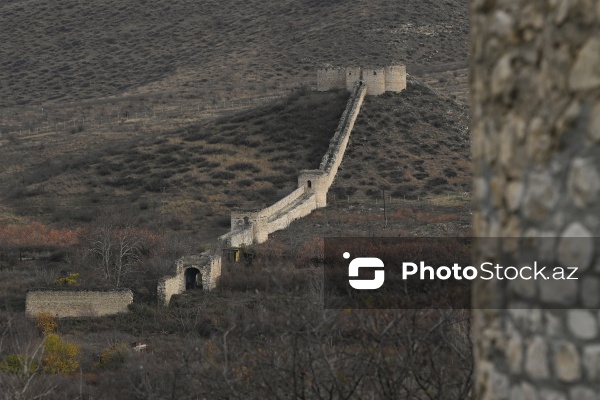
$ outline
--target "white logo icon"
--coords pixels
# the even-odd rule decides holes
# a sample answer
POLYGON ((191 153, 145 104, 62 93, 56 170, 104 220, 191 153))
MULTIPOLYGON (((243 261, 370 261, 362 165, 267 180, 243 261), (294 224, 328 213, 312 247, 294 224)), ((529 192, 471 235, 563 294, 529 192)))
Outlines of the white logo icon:
MULTIPOLYGON (((383 285, 385 278, 383 269, 378 269, 374 271, 374 279, 350 279, 349 282, 354 289, 363 290, 373 290, 378 289, 383 285)), ((366 257, 362 258, 360 257, 351 261, 348 268, 348 273, 349 277, 359 277, 359 268, 383 268, 384 264, 381 259, 373 257, 366 257)), ((350 259, 350 254, 346 252, 342 255, 346 259, 350 259)))

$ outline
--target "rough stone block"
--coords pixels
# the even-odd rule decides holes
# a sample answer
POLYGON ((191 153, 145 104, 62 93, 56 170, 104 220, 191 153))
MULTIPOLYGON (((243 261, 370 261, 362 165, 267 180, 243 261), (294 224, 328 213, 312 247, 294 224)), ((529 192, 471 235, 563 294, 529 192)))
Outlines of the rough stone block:
POLYGON ((549 378, 550 374, 548 363, 548 347, 546 341, 540 336, 536 337, 528 343, 526 353, 525 369, 527 373, 531 378, 536 380, 549 378))
POLYGON ((532 385, 528 383, 524 382, 519 385, 513 387, 510 393, 510 400, 540 400, 536 388, 532 385))
POLYGON ((578 281, 574 280, 558 280, 551 279, 547 280, 541 280, 537 281, 541 300, 545 303, 550 305, 569 306, 575 305, 578 297, 578 281))
POLYGON ((600 305, 600 279, 596 277, 590 276, 586 276, 581 283, 581 300, 583 305, 588 308, 598 308, 600 305))
POLYGON ((586 270, 590 267, 593 258, 594 250, 594 244, 592 234, 581 224, 577 222, 573 222, 562 233, 558 248, 558 258, 561 264, 567 267, 572 267, 579 268, 578 272, 582 272, 586 270))
POLYGON ((585 346, 583 353, 583 362, 585 370, 585 374, 588 380, 597 382, 600 381, 600 344, 594 344, 585 346))
POLYGON ((579 52, 574 65, 569 76, 569 87, 573 90, 587 90, 600 87, 600 38, 593 36, 588 39, 579 52))
POLYGON ((576 347, 570 342, 563 341, 554 345, 554 359, 553 357, 554 368, 556 375, 562 382, 573 382, 578 381, 581 377, 580 357, 576 347))
POLYGON ((569 395, 571 400, 598 400, 598 395, 596 391, 588 387, 579 385, 572 387, 569 391, 569 395))
POLYGON ((595 202, 599 202, 600 184, 600 175, 595 167, 594 160, 588 159, 577 158, 572 162, 568 182, 569 193, 578 207, 583 208, 588 206, 595 202))
POLYGON ((540 221, 547 218, 556 205, 559 199, 559 193, 551 174, 545 170, 540 172, 532 173, 529 178, 529 186, 524 198, 523 209, 524 215, 534 221, 540 221))
POLYGON ((591 311, 585 310, 568 310, 567 315, 567 324, 571 333, 577 338, 586 340, 595 339, 598 334, 598 322, 596 316, 591 311))
POLYGON ((541 390, 540 391, 540 399, 543 400, 567 400, 567 398, 566 394, 554 390, 548 389, 543 389, 541 390))

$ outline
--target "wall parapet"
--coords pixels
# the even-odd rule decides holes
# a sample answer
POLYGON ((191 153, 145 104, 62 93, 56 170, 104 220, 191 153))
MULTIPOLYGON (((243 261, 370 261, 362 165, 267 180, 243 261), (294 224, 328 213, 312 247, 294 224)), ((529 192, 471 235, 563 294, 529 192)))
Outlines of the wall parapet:
POLYGON ((367 87, 367 95, 379 95, 388 92, 399 92, 406 89, 406 66, 399 64, 384 66, 349 66, 345 68, 326 65, 317 70, 317 91, 327 91, 335 89, 346 89, 350 91, 353 89, 356 83, 364 83, 367 87))
MULTIPOLYGON (((291 222, 307 215, 315 209, 326 206, 326 197, 341 162, 353 127, 361 106, 367 93, 367 86, 361 82, 357 82, 354 86, 339 123, 332 137, 328 148, 320 163, 319 170, 301 170, 298 177, 298 188, 283 198, 271 205, 261 209, 245 210, 234 210, 231 214, 231 231, 219 237, 220 247, 237 247, 266 241, 271 233, 288 227, 291 222)), ((331 69, 330 74, 339 69, 331 69)))
POLYGON ((111 315, 128 311, 128 307, 133 301, 133 294, 131 290, 126 289, 124 290, 102 291, 91 291, 83 290, 79 291, 39 290, 32 290, 27 293, 26 298, 26 313, 30 315, 34 315, 42 313, 49 313, 60 318, 69 317, 93 317, 111 315))
POLYGON ((341 118, 335 133, 330 143, 329 147, 320 164, 319 169, 323 171, 327 174, 330 185, 334 178, 344 153, 351 132, 353 128, 366 94, 366 85, 358 83, 355 87, 351 98, 341 118))

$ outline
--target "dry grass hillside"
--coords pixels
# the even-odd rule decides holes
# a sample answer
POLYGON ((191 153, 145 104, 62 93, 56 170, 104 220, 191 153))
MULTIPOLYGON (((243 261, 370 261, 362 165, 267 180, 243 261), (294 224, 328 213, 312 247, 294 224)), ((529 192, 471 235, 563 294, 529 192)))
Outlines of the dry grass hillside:
POLYGON ((410 199, 424 198, 429 195, 451 192, 464 192, 470 190, 471 173, 470 168, 470 144, 468 128, 468 109, 449 98, 444 98, 422 83, 413 80, 408 82, 407 89, 400 93, 389 93, 374 97, 367 97, 358 117, 332 192, 342 199, 349 195, 380 197, 382 188, 395 198, 410 199))
POLYGON ((280 90, 315 81, 313 68, 321 62, 340 64, 372 64, 399 61, 407 64, 409 73, 416 73, 429 66, 447 66, 453 69, 466 67, 467 52, 468 14, 465 0, 433 0, 394 2, 383 0, 338 1, 295 0, 269 1, 254 0, 208 1, 164 0, 149 2, 145 0, 100 0, 93 2, 66 0, 58 3, 45 0, 13 0, 0 3, 0 40, 3 55, 0 64, 1 106, 36 105, 54 106, 68 102, 114 97, 117 101, 137 93, 160 98, 170 95, 183 99, 221 99, 280 90))
MULTIPOLYGON (((191 233, 208 240, 229 229, 229 211, 236 206, 249 204, 263 206, 274 202, 295 188, 297 175, 300 169, 317 167, 337 124, 348 97, 346 92, 315 92, 300 90, 286 98, 264 106, 176 125, 164 131, 135 131, 122 134, 89 131, 31 136, 10 141, 0 149, 4 168, 1 172, 3 220, 37 220, 65 226, 77 226, 93 221, 105 208, 113 208, 139 225, 191 233)), ((382 188, 393 198, 412 200, 445 193, 463 193, 470 190, 470 161, 466 107, 449 98, 442 96, 420 82, 410 80, 406 91, 367 98, 359 115, 343 162, 330 192, 330 199, 364 198, 373 199, 380 197, 382 188)))
POLYGON ((452 108, 465 100, 468 18, 465 0, 388 2, 383 0, 350 2, 309 0, 202 2, 183 1, 101 0, 92 3, 70 0, 54 3, 44 0, 19 0, 0 3, 0 40, 3 56, 0 62, 0 221, 40 220, 66 225, 90 222, 105 205, 113 205, 141 222, 208 236, 224 231, 230 207, 246 202, 269 203, 293 187, 297 171, 315 164, 335 127, 345 99, 343 94, 311 94, 298 88, 315 86, 317 66, 325 62, 339 65, 405 63, 410 74, 437 89, 441 96, 424 95, 411 89, 399 96, 386 96, 368 101, 359 119, 347 161, 336 185, 337 194, 357 192, 369 195, 385 184, 395 193, 414 197, 431 190, 463 190, 466 176, 459 158, 464 158, 464 132, 457 132, 465 111, 452 108), (297 90, 293 96, 259 108, 254 98, 288 93, 297 90), (390 177, 392 164, 402 161, 405 175, 390 177), (430 163, 425 155, 440 150, 443 163, 430 163), (398 147, 390 154, 380 153, 375 144, 398 147), (290 149, 295 156, 285 157, 290 149))
POLYGON ((229 228, 229 212, 232 207, 251 203, 267 206, 296 188, 298 172, 302 169, 317 168, 346 104, 348 93, 298 91, 282 100, 254 109, 192 123, 160 132, 134 132, 125 137, 86 131, 20 139, 9 143, 0 149, 5 169, 0 172, 3 190, 0 197, 5 208, 4 218, 39 219, 46 222, 70 226, 92 222, 105 208, 113 208, 139 225, 196 233, 208 238, 224 232, 229 228))

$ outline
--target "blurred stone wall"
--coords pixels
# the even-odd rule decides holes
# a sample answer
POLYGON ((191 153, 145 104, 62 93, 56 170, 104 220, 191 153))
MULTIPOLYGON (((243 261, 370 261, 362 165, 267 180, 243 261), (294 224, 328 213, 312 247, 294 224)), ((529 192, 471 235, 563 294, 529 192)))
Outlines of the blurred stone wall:
POLYGON ((496 282, 477 282, 473 292, 473 330, 476 364, 476 398, 481 399, 598 399, 600 391, 600 336, 599 332, 600 274, 600 2, 596 0, 471 0, 471 84, 472 152, 474 163, 474 232, 477 237, 497 238, 480 241, 475 260, 493 262, 510 259, 517 263, 535 257, 553 265, 579 268, 580 280, 559 282, 551 286, 530 280, 519 286, 496 282))

